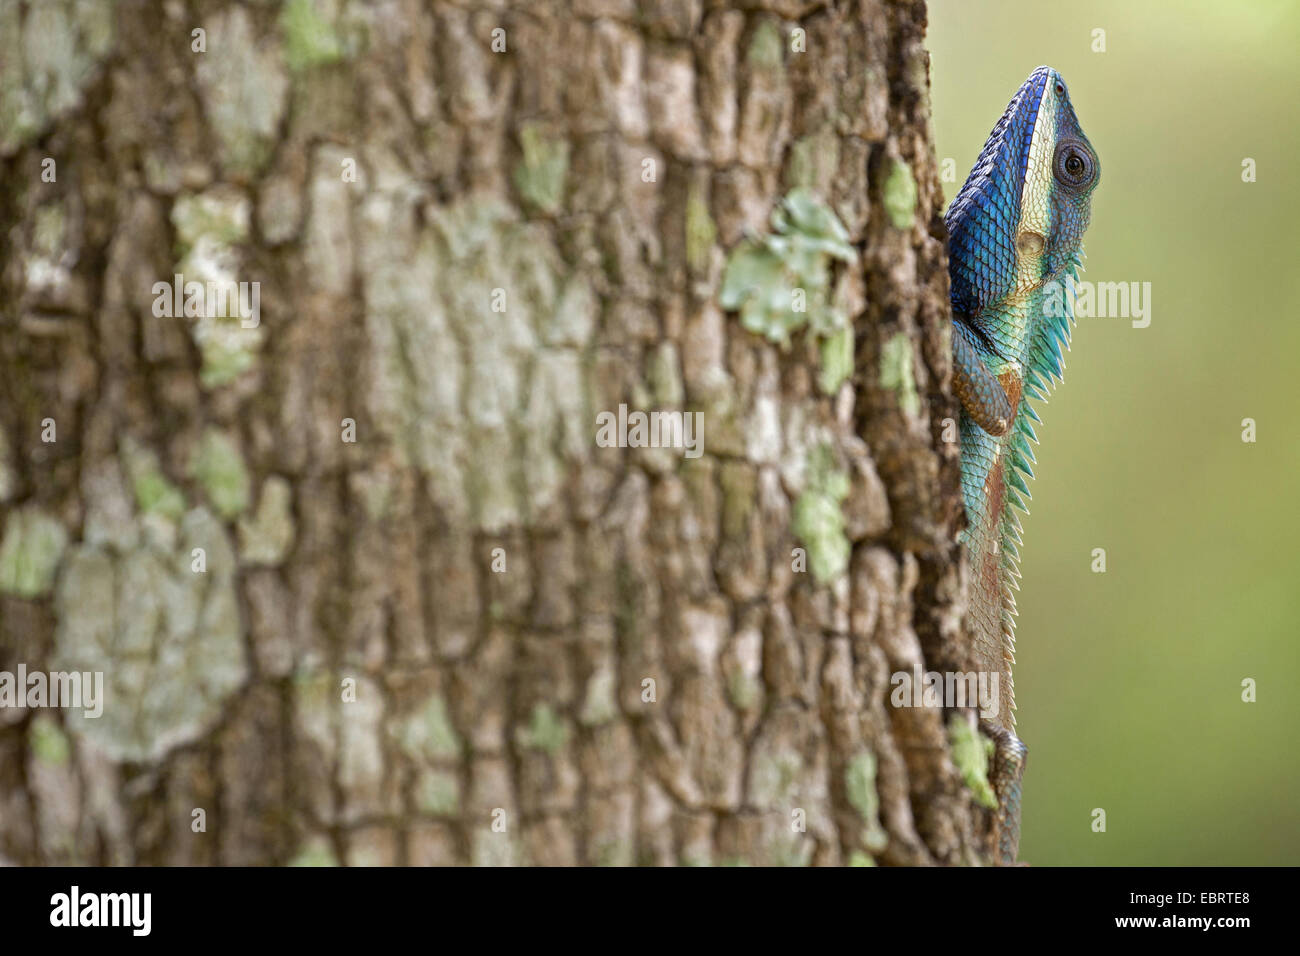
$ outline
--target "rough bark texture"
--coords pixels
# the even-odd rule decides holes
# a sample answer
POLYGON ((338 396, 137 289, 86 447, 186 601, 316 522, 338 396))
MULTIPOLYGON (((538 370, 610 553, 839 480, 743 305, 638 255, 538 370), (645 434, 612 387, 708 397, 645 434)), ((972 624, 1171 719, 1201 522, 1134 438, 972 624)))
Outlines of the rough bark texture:
POLYGON ((411 0, 0 2, 0 253, 0 669, 104 671, 107 702, 98 720, 74 710, 0 708, 0 861, 20 863, 407 863, 411 864, 956 863, 978 859, 981 818, 955 764, 942 711, 890 707, 891 673, 963 665, 955 444, 940 437, 952 405, 940 192, 930 139, 923 3, 670 0, 428 4, 411 0), (851 320, 856 359, 845 382, 849 340, 796 328, 787 347, 749 330, 719 302, 729 262, 780 230, 769 217, 793 193, 843 224, 854 255, 790 269, 827 293, 813 308, 851 320), (702 411, 704 453, 597 446, 596 415, 619 407, 702 411), (262 320, 154 316, 154 282, 257 280, 262 320))

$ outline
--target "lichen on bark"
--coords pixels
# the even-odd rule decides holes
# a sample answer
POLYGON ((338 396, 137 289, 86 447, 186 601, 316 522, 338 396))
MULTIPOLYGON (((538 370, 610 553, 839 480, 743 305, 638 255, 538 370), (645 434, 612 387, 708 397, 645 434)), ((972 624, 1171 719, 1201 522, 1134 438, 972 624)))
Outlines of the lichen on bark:
MULTIPOLYGON (((0 269, 0 376, 9 390, 0 406, 0 659, 106 673, 105 715, 0 724, 1 862, 416 864, 936 863, 968 860, 976 822, 940 715, 889 709, 888 673, 959 660, 955 453, 931 434, 950 406, 938 177, 926 132, 924 31, 913 4, 650 3, 635 11, 618 0, 495 6, 318 0, 205 7, 206 53, 134 28, 135 4, 1 3, 0 112, 0 153, 14 186, 3 201, 14 268, 0 269), (702 414, 704 453, 596 445, 595 414, 620 407, 702 414), (259 281, 263 321, 154 314, 152 285, 180 273, 199 282, 259 281), (209 840, 187 839, 194 806, 221 808, 209 840), (51 48, 27 49, 32 30, 62 50, 53 75, 38 76, 51 48), (914 179, 910 219, 895 177, 900 162, 914 179), (141 799, 126 776, 144 773, 161 796, 141 799), (59 160, 58 184, 39 180, 47 150, 59 160), (808 312, 786 310, 795 286, 807 293, 808 312), (37 439, 44 418, 58 420, 57 442, 37 439), (792 50, 793 27, 806 31, 807 53, 792 50)), ((191 29, 184 5, 148 4, 181 42, 191 29)))

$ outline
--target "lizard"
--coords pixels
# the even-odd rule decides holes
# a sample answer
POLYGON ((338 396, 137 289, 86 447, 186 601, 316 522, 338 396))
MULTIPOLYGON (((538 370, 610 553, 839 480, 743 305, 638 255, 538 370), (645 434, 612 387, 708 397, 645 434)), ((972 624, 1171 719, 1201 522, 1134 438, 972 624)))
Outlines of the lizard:
POLYGON ((997 799, 991 839, 994 863, 1013 865, 1018 851, 1022 778, 1028 750, 1015 733, 1013 682, 1015 600, 1021 527, 1016 511, 1026 511, 1037 416, 1028 399, 1044 401, 1050 388, 1062 378, 1062 347, 1068 347, 1073 308, 1061 291, 1066 277, 1077 280, 1082 258, 1082 242, 1100 172, 1097 154, 1081 128, 1060 73, 1043 65, 1033 71, 1011 100, 945 215, 948 237, 954 390, 959 401, 960 481, 967 527, 959 534, 971 574, 967 615, 978 669, 1002 683, 998 713, 982 718, 981 728, 994 742, 990 779, 997 799))

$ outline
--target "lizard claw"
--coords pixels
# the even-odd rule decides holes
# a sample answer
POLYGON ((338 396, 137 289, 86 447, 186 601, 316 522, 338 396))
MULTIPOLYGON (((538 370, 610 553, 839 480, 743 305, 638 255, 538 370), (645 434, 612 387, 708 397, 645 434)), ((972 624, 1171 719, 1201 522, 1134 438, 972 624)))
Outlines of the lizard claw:
POLYGON ((1001 866, 1016 865, 1020 832, 1022 781, 1027 755, 1027 747, 1011 730, 997 725, 986 723, 980 727, 994 742, 995 748, 990 775, 990 780, 998 799, 993 838, 995 864, 1001 866))

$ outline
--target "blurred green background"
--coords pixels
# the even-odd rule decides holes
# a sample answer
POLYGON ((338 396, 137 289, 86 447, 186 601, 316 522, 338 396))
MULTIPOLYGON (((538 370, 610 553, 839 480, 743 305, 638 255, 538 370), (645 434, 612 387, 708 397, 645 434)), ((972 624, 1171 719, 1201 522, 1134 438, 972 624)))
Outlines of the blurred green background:
POLYGON ((1033 68, 1045 62, 1062 72, 1084 131, 1100 155, 1101 183, 1094 195, 1084 280, 1151 282, 1151 325, 1140 329, 1124 318, 1080 319, 1067 360, 1065 382, 1043 409, 1031 516, 1025 522, 1016 677, 1019 731, 1029 746, 1021 858, 1035 864, 1296 864, 1300 859, 1297 664, 1300 627, 1300 406, 1300 313, 1293 287, 1300 248, 1300 128, 1298 124, 1300 3, 1287 1, 1044 4, 1035 0, 930 0, 934 135, 940 160, 955 159, 957 182, 944 183, 950 201, 1007 102, 1033 68), (1093 548, 1106 548, 1107 573, 1091 572, 1093 548), (1257 680, 1257 703, 1242 703, 1242 680, 1257 680), (1106 833, 1091 832, 1092 809, 1106 810, 1106 833), (1257 443, 1242 443, 1244 418, 1257 422, 1257 443), (1257 162, 1257 182, 1241 181, 1246 156, 1257 162), (1094 28, 1105 30, 1106 52, 1092 52, 1094 28))

